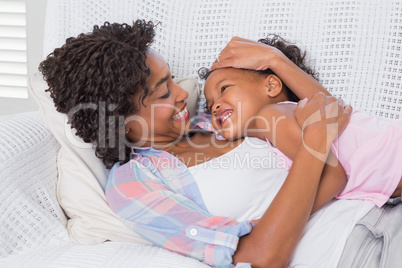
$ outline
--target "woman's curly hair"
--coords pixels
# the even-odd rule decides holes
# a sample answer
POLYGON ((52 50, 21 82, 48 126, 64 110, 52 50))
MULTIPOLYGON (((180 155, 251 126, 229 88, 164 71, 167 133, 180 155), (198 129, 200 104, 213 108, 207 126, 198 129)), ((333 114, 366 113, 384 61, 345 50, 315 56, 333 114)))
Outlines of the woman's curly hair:
MULTIPOLYGON (((302 50, 297 46, 287 41, 278 35, 274 34, 269 34, 266 38, 257 40, 259 42, 274 47, 281 51, 281 52, 301 69, 315 79, 318 80, 317 74, 311 67, 307 65, 306 60, 306 52, 302 52, 302 50)), ((300 100, 287 86, 283 83, 288 99, 296 102, 300 100)), ((268 69, 260 71, 252 70, 247 70, 247 71, 267 76, 270 74, 275 74, 272 70, 268 69)), ((210 72, 205 68, 201 68, 199 71, 200 78, 205 79, 209 76, 210 72)))
POLYGON ((153 23, 142 20, 136 20, 132 25, 105 22, 102 26, 95 25, 91 33, 83 33, 75 37, 68 38, 63 46, 54 50, 45 60, 40 63, 39 69, 48 85, 50 94, 54 102, 57 111, 68 114, 69 124, 76 130, 76 134, 86 142, 94 144, 96 156, 102 159, 107 168, 111 168, 113 164, 119 161, 123 163, 129 161, 130 147, 126 146, 124 118, 140 108, 149 91, 145 80, 150 75, 150 70, 145 63, 147 50, 153 42, 155 34, 153 23), (138 96, 138 102, 132 100, 133 95, 138 96))

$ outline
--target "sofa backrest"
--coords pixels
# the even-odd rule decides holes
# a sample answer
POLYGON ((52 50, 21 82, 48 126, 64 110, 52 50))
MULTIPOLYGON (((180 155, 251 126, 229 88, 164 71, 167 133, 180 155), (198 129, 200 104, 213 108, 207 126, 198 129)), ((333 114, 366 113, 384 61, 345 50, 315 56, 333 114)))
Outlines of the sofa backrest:
POLYGON ((312 64, 318 72, 321 83, 336 96, 343 98, 357 109, 362 109, 374 114, 393 119, 400 118, 402 113, 402 1, 390 0, 385 1, 371 0, 360 1, 352 0, 334 1, 300 0, 211 0, 207 1, 189 0, 53 0, 48 2, 46 22, 44 55, 48 54, 56 47, 62 45, 67 37, 74 36, 82 32, 89 32, 95 24, 101 24, 105 21, 130 23, 139 18, 163 23, 158 27, 158 34, 154 46, 170 64, 173 74, 178 77, 197 76, 197 72, 200 67, 210 66, 219 52, 234 35, 256 40, 265 37, 270 33, 275 33, 299 45, 307 51, 312 64))

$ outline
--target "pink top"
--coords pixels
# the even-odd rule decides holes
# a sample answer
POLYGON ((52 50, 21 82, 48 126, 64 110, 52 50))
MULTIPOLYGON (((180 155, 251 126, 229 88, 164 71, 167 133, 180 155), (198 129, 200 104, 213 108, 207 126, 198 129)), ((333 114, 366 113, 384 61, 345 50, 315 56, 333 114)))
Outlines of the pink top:
MULTIPOLYGON (((388 120, 381 117, 369 115, 361 111, 354 111, 347 127, 338 139, 334 141, 331 148, 333 152, 337 157, 344 168, 348 179, 348 183, 342 192, 338 194, 337 199, 359 199, 370 200, 380 207, 386 202, 395 190, 402 177, 402 120, 388 120)), ((286 169, 289 170, 293 161, 276 148, 273 148, 277 155, 283 162, 286 169)), ((296 105, 298 103, 290 102, 282 102, 296 105)))

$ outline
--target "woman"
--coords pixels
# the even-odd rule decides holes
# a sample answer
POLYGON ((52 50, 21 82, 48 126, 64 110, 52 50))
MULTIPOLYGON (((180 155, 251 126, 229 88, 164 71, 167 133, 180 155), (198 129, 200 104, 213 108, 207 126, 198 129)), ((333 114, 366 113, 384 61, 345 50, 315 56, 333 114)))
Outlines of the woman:
MULTIPOLYGON (((83 103, 94 104, 88 108, 78 109, 70 119, 71 125, 84 140, 95 145, 97 154, 111 170, 106 193, 110 206, 128 226, 157 245, 198 259, 212 265, 224 267, 243 262, 250 263, 255 267, 282 267, 287 265, 309 218, 325 163, 314 157, 303 146, 299 146, 289 173, 274 167, 275 175, 281 176, 281 182, 270 200, 265 200, 269 206, 257 219, 255 226, 250 220, 238 221, 232 218, 214 215, 209 212, 188 167, 211 162, 210 159, 220 159, 239 147, 244 141, 227 142, 216 139, 213 133, 191 132, 185 101, 187 93, 173 82, 168 65, 161 56, 150 48, 154 37, 154 24, 137 20, 132 26, 106 23, 100 27, 95 26, 93 32, 68 39, 63 47, 57 49, 41 63, 40 68, 49 86, 49 90, 58 111, 65 113, 83 103), (133 146, 132 161, 130 153, 133 146)), ((343 130, 348 121, 352 108, 340 104, 333 106, 339 117, 315 122, 304 129, 304 140, 310 148, 326 152, 336 135, 343 130), (329 123, 337 122, 339 127, 324 131, 329 123)), ((270 68, 285 80, 287 76, 298 77, 302 83, 288 86, 301 98, 311 97, 314 93, 325 90, 274 49, 270 49, 266 59, 270 68)), ((318 94, 314 96, 305 106, 301 105, 296 112, 297 121, 303 124, 311 114, 337 99, 318 94)), ((264 169, 264 176, 272 176, 271 170, 264 169)), ((253 148, 249 148, 251 154, 255 153, 253 148)), ((241 56, 236 60, 245 60, 241 56)))

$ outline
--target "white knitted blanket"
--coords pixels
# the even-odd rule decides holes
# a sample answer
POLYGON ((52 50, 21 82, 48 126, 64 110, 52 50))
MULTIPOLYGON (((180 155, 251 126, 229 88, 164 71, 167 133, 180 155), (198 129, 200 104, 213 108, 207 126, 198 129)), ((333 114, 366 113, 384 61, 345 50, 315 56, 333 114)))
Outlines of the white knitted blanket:
POLYGON ((219 52, 234 35, 256 40, 265 37, 270 33, 278 34, 304 48, 308 53, 312 64, 318 72, 321 82, 331 93, 342 98, 356 109, 362 109, 374 114, 393 119, 402 117, 402 2, 398 0, 345 0, 339 1, 327 0, 206 0, 69 0, 48 0, 44 55, 48 54, 56 47, 62 45, 67 37, 90 31, 94 24, 102 24, 106 21, 113 22, 131 22, 139 17, 161 23, 154 46, 167 59, 173 74, 178 77, 197 76, 197 72, 200 67, 210 66, 219 52))

